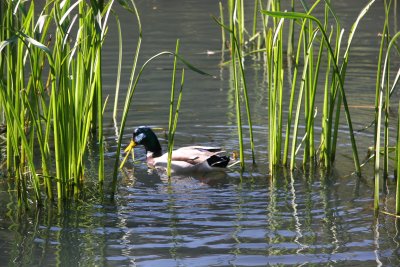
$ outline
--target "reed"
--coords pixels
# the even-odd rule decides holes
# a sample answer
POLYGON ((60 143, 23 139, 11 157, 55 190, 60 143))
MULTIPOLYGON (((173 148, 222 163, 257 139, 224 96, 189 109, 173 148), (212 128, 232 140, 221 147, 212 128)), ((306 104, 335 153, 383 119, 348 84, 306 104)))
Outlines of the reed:
MULTIPOLYGON (((222 27, 223 31, 229 32, 232 74, 232 87, 234 88, 235 100, 236 121, 239 147, 239 160, 241 169, 244 170, 245 166, 243 135, 242 108, 241 98, 244 98, 244 101, 249 129, 250 146, 251 150, 253 164, 255 161, 253 130, 248 92, 243 62, 244 62, 243 50, 245 41, 244 40, 244 35, 245 31, 244 24, 244 8, 243 1, 239 0, 230 0, 228 3, 229 26, 224 25, 223 22, 214 17, 212 18, 222 27)), ((221 14, 221 19, 224 17, 221 14)))
POLYGON ((377 69, 376 86, 375 106, 376 110, 375 116, 374 147, 375 156, 374 167, 374 182, 375 180, 374 189, 374 205, 375 215, 379 210, 379 205, 380 183, 380 147, 381 129, 382 105, 383 94, 381 91, 381 82, 382 64, 382 60, 383 54, 385 47, 385 43, 387 43, 388 29, 388 25, 387 6, 385 0, 385 19, 383 28, 381 41, 379 53, 377 69))
POLYGON ((118 67, 115 91, 114 103, 113 118, 116 125, 118 108, 119 96, 120 82, 122 65, 123 47, 121 26, 117 15, 115 13, 117 27, 118 31, 118 67))
MULTIPOLYGON (((374 196, 374 205, 375 215, 379 211, 380 187, 380 166, 381 162, 380 155, 383 148, 383 184, 386 184, 389 168, 389 134, 390 118, 391 116, 389 110, 391 105, 390 98, 400 78, 400 67, 391 85, 391 75, 390 61, 393 48, 397 48, 397 41, 400 36, 400 32, 397 32, 393 37, 390 33, 389 24, 389 16, 392 2, 384 1, 385 17, 378 60, 378 64, 376 81, 375 122, 375 131, 374 154, 375 158, 374 165, 374 177, 375 181, 374 196), (383 147, 381 141, 381 132, 383 128, 383 147)), ((395 166, 397 170, 397 176, 399 173, 399 163, 400 155, 399 148, 399 120, 397 120, 397 135, 395 148, 396 148, 395 166)), ((400 215, 400 185, 397 181, 396 192, 396 215, 400 215)))
MULTIPOLYGON (((274 33, 270 32, 268 35, 268 41, 266 41, 267 47, 267 54, 268 78, 268 106, 269 150, 269 168, 272 175, 274 175, 275 168, 281 161, 281 154, 282 132, 283 127, 282 123, 283 107, 282 103, 284 71, 283 64, 283 45, 282 41, 283 29, 283 19, 274 18, 274 33)), ((272 10, 280 10, 280 3, 272 3, 272 10)))
MULTIPOLYGON (((184 69, 182 69, 182 74, 181 78, 180 89, 176 106, 175 108, 174 106, 175 98, 175 82, 177 66, 178 57, 175 56, 174 58, 172 78, 171 92, 170 105, 169 115, 168 134, 168 155, 167 170, 167 174, 170 179, 171 175, 171 167, 172 155, 174 144, 174 137, 176 132, 179 113, 182 96, 184 81, 184 69), (174 107, 175 111, 174 113, 174 107)), ((175 55, 179 55, 179 39, 177 39, 176 46, 175 55)))
MULTIPOLYGON (((288 37, 287 45, 288 45, 287 49, 287 53, 288 57, 292 57, 293 56, 294 46, 294 20, 290 20, 289 24, 288 37)), ((291 7, 290 11, 293 12, 295 11, 295 1, 293 0, 291 0, 291 7)))
MULTIPOLYGON (((396 177, 400 177, 400 104, 399 102, 398 111, 397 127, 396 146, 396 159, 395 157, 396 163, 396 177)), ((400 179, 397 179, 396 186, 396 196, 395 213, 396 215, 400 215, 400 179)), ((378 196, 378 201, 377 205, 379 209, 379 194, 378 196)))
MULTIPOLYGON (((345 109, 345 114, 349 129, 356 172, 360 175, 360 166, 358 156, 358 152, 344 88, 345 74, 352 40, 359 22, 374 1, 370 2, 361 12, 351 29, 342 62, 340 59, 341 43, 343 36, 343 30, 335 13, 329 1, 317 1, 309 8, 303 0, 301 2, 306 13, 294 12, 294 1, 291 2, 291 12, 281 12, 281 4, 279 0, 269 0, 264 8, 262 1, 254 1, 254 8, 252 33, 248 42, 244 41, 245 34, 243 1, 228 1, 229 27, 224 25, 222 21, 217 21, 223 30, 230 32, 232 79, 236 102, 236 114, 241 162, 243 168, 243 137, 240 98, 241 87, 243 89, 250 128, 250 136, 252 136, 251 118, 248 106, 246 85, 243 65, 244 53, 264 52, 268 78, 268 148, 270 173, 274 174, 274 168, 282 164, 287 165, 290 161, 290 168, 294 170, 298 152, 303 148, 303 165, 312 164, 318 160, 314 130, 316 114, 315 100, 318 91, 317 87, 321 71, 321 62, 326 60, 328 67, 325 73, 324 99, 319 162, 329 171, 334 160, 336 151, 336 146, 341 104, 345 109), (284 67, 284 52, 283 48, 285 32, 284 21, 289 18, 289 30, 287 39, 288 62, 294 61, 294 68, 293 73, 289 73, 288 77, 292 77, 288 117, 283 118, 284 67), (263 35, 265 48, 256 45, 256 51, 248 51, 249 47, 244 45, 263 35), (312 15, 313 11, 320 3, 324 3, 325 14, 323 23, 312 15), (328 33, 329 17, 334 17, 336 30, 328 33), (261 30, 264 34, 257 33, 258 10, 260 10, 262 25, 261 30), (305 127, 304 135, 300 137, 299 127, 303 116, 305 127), (295 21, 299 22, 300 28, 299 33, 295 36, 295 21), (269 16, 273 19, 272 27, 267 26, 269 16), (294 39, 298 39, 297 48, 294 44, 294 39), (300 86, 297 82, 301 78, 300 86), (301 144, 297 141, 301 138, 301 144)), ((221 19, 224 17, 220 6, 221 19)))
POLYGON ((1 98, 0 102, 6 119, 7 131, 6 135, 7 145, 7 168, 10 174, 14 176, 17 185, 18 205, 27 207, 29 183, 33 185, 34 194, 37 204, 41 204, 41 181, 35 167, 33 147, 37 135, 42 158, 42 174, 44 178, 44 184, 47 195, 51 200, 52 196, 48 171, 49 147, 46 141, 48 137, 42 126, 46 124, 46 116, 41 114, 47 113, 48 109, 45 104, 41 111, 40 106, 45 100, 41 97, 46 94, 46 89, 41 80, 45 57, 50 63, 49 77, 55 78, 54 66, 51 51, 39 42, 28 36, 39 35, 48 28, 49 23, 44 21, 40 28, 34 20, 34 2, 27 6, 12 1, 2 2, 5 12, 3 18, 2 25, 7 25, 2 33, 2 40, 0 44, 1 62, 1 98), (26 73, 29 68, 31 74, 27 80, 26 73), (18 8, 19 12, 13 13, 18 8))
MULTIPOLYGON (((225 51, 226 43, 225 32, 224 27, 221 27, 221 44, 222 42, 221 51, 223 52, 225 51)), ((220 17, 219 17, 221 24, 224 24, 224 10, 223 6, 221 2, 219 2, 219 7, 220 17)))
MULTIPOLYGON (((303 165, 315 163, 318 157, 320 165, 329 172, 335 157, 337 137, 341 105, 343 105, 348 126, 353 152, 353 156, 356 173, 361 173, 356 142, 344 87, 346 69, 353 37, 359 23, 374 1, 370 1, 361 12, 352 26, 347 42, 346 48, 341 61, 339 60, 343 35, 343 30, 329 0, 324 2, 325 14, 323 23, 312 15, 313 10, 322 2, 317 0, 309 9, 304 5, 306 13, 296 12, 280 12, 279 5, 273 4, 271 10, 262 10, 261 13, 281 20, 278 24, 276 19, 272 33, 266 36, 265 47, 267 62, 269 87, 268 91, 269 97, 269 146, 270 172, 273 173, 273 168, 281 163, 287 165, 290 161, 290 169, 294 169, 296 165, 296 156, 303 146, 303 165), (282 26, 284 18, 300 22, 300 29, 294 39, 298 39, 297 48, 294 59, 294 69, 292 74, 290 98, 285 130, 286 136, 283 149, 283 157, 281 162, 279 157, 281 152, 280 144, 283 140, 280 122, 282 121, 281 112, 274 110, 283 104, 276 92, 279 92, 282 81, 283 71, 281 65, 282 52, 279 43, 283 41, 282 26), (318 91, 318 84, 321 74, 321 61, 327 61, 327 68, 325 74, 325 83, 323 93, 323 103, 321 142, 319 146, 320 157, 316 156, 315 125, 316 112, 315 101, 318 91), (299 138, 299 123, 303 115, 305 126, 304 135, 299 138), (329 16, 333 17, 335 21, 335 30, 328 32, 329 16), (301 80, 299 87, 297 81, 300 74, 301 80), (301 144, 297 142, 301 137, 301 144), (290 142, 291 149, 289 154, 290 142)), ((293 27, 289 26, 289 35, 293 34, 293 27)))
MULTIPOLYGON (((292 170, 296 167, 296 161, 299 152, 303 150, 303 166, 317 162, 330 173, 336 156, 341 108, 343 106, 348 127, 356 173, 360 176, 361 172, 357 146, 345 90, 345 78, 353 40, 360 22, 376 0, 369 1, 359 14, 351 27, 346 41, 344 31, 330 1, 315 1, 309 9, 305 1, 300 1, 305 12, 294 12, 294 1, 290 2, 291 12, 281 12, 280 0, 269 0, 265 5, 260 1, 255 0, 251 35, 248 42, 243 41, 245 29, 243 22, 243 6, 241 1, 229 1, 230 25, 228 29, 230 33, 233 74, 233 82, 237 98, 241 77, 235 68, 237 59, 236 55, 264 52, 268 85, 268 140, 269 170, 272 175, 280 164, 289 165, 292 170), (282 101, 283 81, 286 73, 283 69, 283 48, 285 29, 285 20, 289 20, 287 44, 288 65, 293 60, 293 72, 288 73, 288 77, 292 77, 290 84, 291 88, 287 118, 282 118, 282 101), (316 114, 315 100, 318 93, 318 80, 324 78, 320 144, 316 150, 315 127, 316 114), (254 51, 248 51, 249 47, 243 45, 262 35, 265 47, 257 46, 254 51), (324 7, 324 17, 320 21, 313 15, 313 10, 322 3, 324 7), (261 10, 262 34, 258 32, 260 18, 257 15, 257 10, 261 10), (299 130, 299 126, 303 122, 305 131, 302 136, 299 130), (268 25, 268 17, 273 17, 273 26, 268 25), (323 74, 321 68, 323 60, 327 63, 323 74), (235 46, 235 38, 240 40, 235 46), (333 27, 329 27, 333 18, 333 27), (292 42, 297 39, 297 46, 292 42), (294 27, 299 27, 297 32, 294 27), (281 124, 286 120, 286 125, 281 124)), ((392 5, 396 6, 397 1, 384 1, 385 18, 377 66, 377 76, 376 80, 374 148, 375 153, 374 174, 375 179, 374 200, 375 211, 379 211, 380 175, 382 171, 384 185, 389 173, 390 134, 390 99, 400 77, 400 70, 392 81, 390 77, 390 51, 396 48, 399 52, 398 43, 396 8, 394 8, 394 36, 389 29, 389 17, 392 5)), ((397 177, 400 177, 400 143, 400 127, 398 119, 397 131, 395 165, 397 177)), ((396 215, 400 214, 400 182, 397 182, 396 205, 396 215)), ((239 143, 242 136, 241 128, 242 122, 237 120, 239 143)), ((237 118, 240 118, 241 111, 237 104, 237 118)))
MULTIPOLYGON (((111 193, 113 198, 117 187, 118 169, 120 158, 120 154, 122 139, 130 105, 138 82, 141 75, 147 64, 158 55, 154 56, 144 63, 142 67, 136 75, 137 64, 142 40, 142 31, 140 15, 133 0, 130 7, 127 3, 123 2, 123 7, 134 15, 137 21, 138 25, 138 39, 136 47, 136 51, 134 55, 133 60, 131 71, 129 84, 127 90, 127 96, 126 96, 123 110, 120 124, 117 131, 118 132, 117 139, 117 148, 114 167, 113 178, 111 188, 111 193)), ((117 109, 116 105, 114 107, 114 113, 117 109)))
POLYGON ((45 3, 39 17, 35 12, 35 2, 7 1, 1 3, 5 11, 2 21, 6 27, 1 33, 4 41, 0 42, 1 64, 1 95, 0 104, 5 114, 7 127, 7 166, 10 176, 15 176, 20 205, 27 207, 29 187, 32 183, 36 204, 41 204, 44 193, 50 201, 56 196, 59 201, 59 208, 71 197, 78 198, 83 185, 85 174, 85 159, 88 142, 97 142, 99 150, 99 162, 98 177, 100 187, 103 182, 104 159, 102 122, 104 105, 102 90, 101 50, 107 30, 107 23, 114 1, 109 1, 105 6, 101 2, 93 1, 89 4, 82 0, 72 3, 68 1, 59 2, 50 0, 45 3), (38 172, 37 159, 33 156, 38 152, 40 153, 41 172, 38 172), (55 171, 50 163, 53 158, 55 162, 55 171), (53 191, 54 187, 58 188, 55 196, 53 191), (92 138, 92 133, 97 133, 97 137, 92 138), (55 33, 50 35, 50 27, 55 33))
MULTIPOLYGON (((81 0, 75 2, 65 1, 61 2, 49 0, 45 4, 40 15, 35 17, 35 2, 26 3, 11 1, 2 2, 2 23, 7 26, 1 29, 0 56, 0 106, 3 110, 7 127, 7 168, 11 176, 15 178, 19 206, 28 207, 29 192, 33 190, 36 203, 41 204, 45 195, 50 201, 56 197, 60 208, 70 200, 79 198, 85 181, 85 161, 89 142, 98 144, 98 184, 101 192, 104 178, 103 114, 106 103, 103 99, 102 88, 102 62, 101 55, 103 43, 106 37, 108 21, 114 1, 106 3, 94 1, 88 2, 81 0), (40 151, 41 170, 38 171, 38 158, 33 155, 40 151), (49 40, 51 28, 55 32, 49 40), (55 163, 51 164, 53 158, 55 163)), ((175 53, 162 52, 149 59, 136 74, 137 64, 141 43, 141 25, 138 11, 133 1, 119 1, 125 9, 134 14, 138 22, 138 41, 133 61, 130 81, 119 133, 118 149, 121 145, 121 139, 131 101, 142 71, 149 62, 161 55, 173 55, 191 69, 199 73, 206 74, 191 65, 175 53)), ((122 45, 122 37, 118 17, 115 16, 119 33, 119 61, 116 90, 118 96, 121 71, 122 45)), ((177 123, 179 107, 181 100, 181 89, 174 121, 170 125, 173 133, 177 123)), ((112 183, 115 189, 116 183, 115 177, 112 183)))

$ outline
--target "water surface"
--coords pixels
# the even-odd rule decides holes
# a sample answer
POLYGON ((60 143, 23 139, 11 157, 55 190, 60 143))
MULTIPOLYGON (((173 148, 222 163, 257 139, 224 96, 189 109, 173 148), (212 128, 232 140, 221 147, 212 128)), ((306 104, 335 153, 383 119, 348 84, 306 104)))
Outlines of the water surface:
MULTIPOLYGON (((298 171, 292 174, 283 172, 273 180, 267 174, 267 95, 263 61, 248 57, 245 63, 254 124, 257 166, 251 165, 250 151, 246 149, 247 171, 242 175, 233 170, 223 177, 215 177, 210 181, 189 177, 176 177, 169 183, 157 174, 149 172, 144 162, 145 152, 140 147, 136 151, 137 163, 129 162, 120 176, 117 195, 113 201, 99 197, 95 188, 87 193, 83 202, 75 204, 61 214, 48 207, 20 215, 16 214, 12 194, 7 193, 7 184, 1 181, 0 202, 0 265, 15 266, 262 266, 270 265, 321 266, 400 266, 398 223, 394 218, 381 214, 376 220, 373 215, 372 165, 365 167, 363 177, 359 179, 352 175, 354 169, 351 157, 351 149, 345 120, 341 125, 336 170, 327 177, 318 170, 298 171)), ((220 30, 209 15, 218 15, 218 3, 214 1, 143 0, 137 2, 143 24, 143 39, 140 64, 156 53, 166 50, 174 51, 176 39, 180 38, 182 54, 188 61, 213 76, 202 76, 187 70, 182 105, 175 142, 176 146, 195 144, 221 146, 228 151, 238 150, 234 100, 229 67, 220 65, 229 55, 221 52, 220 30)), ((382 27, 382 8, 378 2, 364 19, 356 36, 346 79, 346 88, 355 126, 360 129, 372 121, 375 89, 375 67, 380 40, 378 35, 382 27)), ((163 57, 151 64, 144 73, 134 97, 124 139, 127 144, 134 128, 141 125, 166 128, 168 123, 169 94, 171 79, 172 57, 163 57)), ((124 65, 119 108, 123 106, 124 91, 127 86, 137 35, 136 24, 132 16, 122 10, 119 14, 124 32, 124 65)), ((117 56, 117 49, 115 25, 111 25, 104 53, 106 93, 113 103, 117 56)), ((111 103, 107 108, 105 117, 107 146, 106 179, 111 180, 115 151, 115 133, 111 103)), ((334 1, 347 32, 352 22, 367 1, 341 1, 334 1)), ((372 130, 356 133, 362 158, 373 141, 372 130)), ((389 186, 389 195, 384 199, 382 209, 393 209, 393 188, 389 186)), ((96 172, 96 152, 92 151, 89 157, 93 167, 87 173, 96 172)), ((167 148, 163 131, 158 131, 162 145, 167 148)))

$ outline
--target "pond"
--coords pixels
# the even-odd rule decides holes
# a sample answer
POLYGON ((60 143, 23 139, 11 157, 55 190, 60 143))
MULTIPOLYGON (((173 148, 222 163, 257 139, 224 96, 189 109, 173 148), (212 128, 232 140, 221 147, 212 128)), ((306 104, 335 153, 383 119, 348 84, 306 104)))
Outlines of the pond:
MULTIPOLYGON (((116 196, 112 201, 106 195, 102 200, 95 189, 87 194, 84 200, 59 214, 55 208, 48 207, 22 214, 16 214, 12 194, 8 193, 6 182, 0 182, 0 265, 16 266, 268 266, 294 265, 299 266, 400 266, 400 250, 399 223, 393 217, 382 214, 375 218, 373 208, 373 165, 364 166, 362 178, 355 177, 347 128, 344 118, 340 126, 338 153, 333 174, 328 176, 316 169, 291 173, 283 170, 273 179, 268 175, 267 138, 267 92, 263 61, 255 57, 247 57, 245 63, 253 119, 256 151, 256 165, 251 165, 251 154, 247 133, 245 138, 246 172, 242 174, 234 170, 221 177, 211 177, 206 181, 193 177, 175 177, 169 182, 155 173, 149 171, 144 161, 146 156, 143 148, 136 148, 136 162, 129 161, 121 173, 116 196)), ((143 39, 140 65, 151 56, 163 50, 174 51, 176 39, 180 39, 181 46, 180 53, 196 67, 213 75, 205 76, 186 70, 182 104, 175 141, 176 147, 194 144, 220 146, 229 152, 238 150, 234 95, 231 87, 229 66, 220 64, 230 56, 221 52, 221 30, 210 16, 219 14, 218 2, 210 0, 167 0, 137 0, 143 27, 143 39)), ((383 5, 379 2, 374 5, 362 22, 355 38, 345 83, 355 129, 362 129, 374 119, 375 72, 380 39, 379 34, 383 26, 383 5)), ((172 57, 162 57, 149 65, 142 77, 135 94, 125 132, 125 146, 129 142, 133 128, 142 125, 167 129, 172 67, 172 57)), ((112 119, 117 59, 117 31, 112 21, 103 53, 105 92, 111 98, 105 112, 106 166, 106 180, 111 181, 116 147, 115 127, 112 119)), ((136 46, 137 26, 133 17, 121 9, 120 16, 124 37, 124 63, 121 91, 129 84, 130 66, 136 46)), ((335 8, 347 32, 361 9, 368 1, 341 1, 335 1, 335 8)), ((357 139, 362 159, 373 142, 373 129, 357 132, 357 139)), ((394 187, 390 187, 382 209, 393 209, 394 187)), ((165 150, 167 146, 164 130, 156 131, 165 150)), ((95 173, 97 157, 94 149, 89 157, 95 173)), ((118 105, 122 109, 125 95, 122 91, 118 105)), ((247 1, 249 11, 254 1, 247 1)))

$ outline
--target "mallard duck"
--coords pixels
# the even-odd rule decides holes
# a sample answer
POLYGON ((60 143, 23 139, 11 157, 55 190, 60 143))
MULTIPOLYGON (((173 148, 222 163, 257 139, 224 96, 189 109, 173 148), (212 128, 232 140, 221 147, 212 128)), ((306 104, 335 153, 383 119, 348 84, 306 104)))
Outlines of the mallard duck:
MULTIPOLYGON (((218 147, 192 146, 178 148, 172 152, 171 171, 176 174, 189 173, 208 173, 218 171, 223 171, 227 166, 230 160, 229 156, 219 155, 225 152, 218 147)), ((162 149, 159 141, 156 135, 151 128, 142 125, 134 130, 132 139, 129 150, 138 145, 143 145, 147 154, 147 164, 151 167, 160 170, 166 170, 168 158, 168 153, 162 154, 162 149)))

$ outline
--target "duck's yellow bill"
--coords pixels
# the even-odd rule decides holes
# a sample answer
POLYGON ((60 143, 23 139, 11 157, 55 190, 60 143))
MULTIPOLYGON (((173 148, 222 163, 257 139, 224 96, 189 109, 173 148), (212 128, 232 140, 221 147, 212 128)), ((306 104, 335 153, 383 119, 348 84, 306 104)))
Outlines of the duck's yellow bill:
POLYGON ((129 155, 132 154, 132 158, 134 161, 134 152, 133 148, 137 145, 134 141, 135 140, 131 140, 130 144, 126 147, 124 151, 126 154, 123 160, 120 165, 120 169, 122 169, 124 165, 127 160, 129 155))

